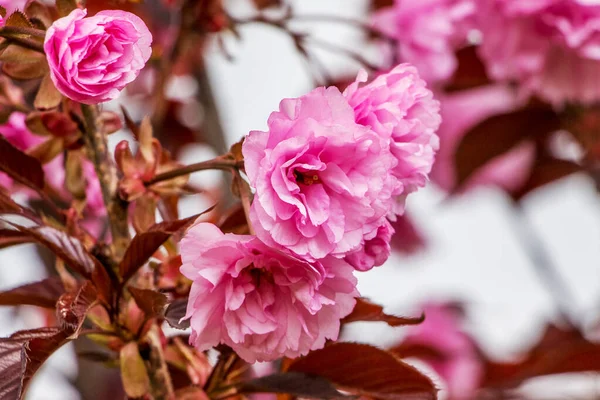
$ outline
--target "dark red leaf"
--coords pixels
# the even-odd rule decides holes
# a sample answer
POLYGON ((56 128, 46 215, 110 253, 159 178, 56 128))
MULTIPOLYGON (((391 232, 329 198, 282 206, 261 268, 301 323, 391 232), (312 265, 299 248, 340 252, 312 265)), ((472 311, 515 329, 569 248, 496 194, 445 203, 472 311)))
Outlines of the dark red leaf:
POLYGON ((21 305, 30 305, 54 309, 58 299, 65 291, 61 280, 57 277, 51 277, 38 282, 28 284, 6 291, 0 293, 0 305, 8 306, 21 305))
POLYGON ((492 83, 487 75, 485 66, 477 54, 477 46, 469 46, 459 50, 456 54, 458 66, 453 76, 446 87, 446 91, 453 91, 464 90, 492 83))
POLYGON ((322 349, 311 352, 306 356, 293 361, 289 367, 288 372, 300 372, 310 375, 323 377, 333 383, 342 390, 379 399, 437 399, 437 390, 430 379, 413 367, 405 363, 391 353, 366 344, 348 343, 339 342, 331 344, 322 349))
POLYGON ((73 269, 85 277, 90 277, 95 268, 103 268, 95 257, 88 253, 83 244, 76 238, 71 236, 64 232, 49 226, 42 226, 30 228, 15 224, 9 223, 21 232, 30 236, 37 242, 49 248, 56 256, 60 258, 73 269))
POLYGON ((416 325, 422 323, 425 319, 425 315, 421 315, 420 317, 400 317, 384 313, 382 306, 375 304, 364 298, 357 298, 357 301, 352 313, 345 317, 342 322, 347 323, 359 321, 384 322, 393 327, 407 325, 416 325))
POLYGON ((482 385, 486 387, 514 387, 526 380, 534 377, 566 373, 573 373, 591 371, 600 371, 600 344, 591 342, 586 339, 576 329, 562 329, 550 324, 540 340, 521 361, 513 363, 500 363, 488 361, 485 366, 485 374, 482 385))
POLYGON ((22 233, 18 231, 11 229, 0 229, 0 249, 20 244, 32 242, 34 240, 30 236, 22 233))
POLYGON ((385 8, 390 7, 394 5, 394 0, 371 0, 371 9, 374 10, 378 10, 382 8, 385 8))
POLYGON ((186 329, 190 327, 190 323, 189 319, 184 321, 179 321, 184 317, 186 313, 188 299, 177 299, 170 304, 165 311, 165 319, 171 327, 178 329, 186 329))
POLYGON ((138 306, 148 317, 152 317, 157 316, 162 314, 165 306, 167 302, 167 297, 163 294, 153 290, 145 289, 141 289, 133 287, 129 287, 128 290, 132 295, 135 301, 138 306))
POLYGON ((161 222, 152 226, 145 232, 134 237, 123 258, 119 266, 119 270, 125 284, 150 258, 163 244, 171 235, 180 230, 185 228, 195 221, 199 216, 212 210, 214 206, 201 213, 187 218, 174 221, 161 222))
POLYGON ((33 376, 50 355, 67 342, 68 335, 59 328, 43 328, 17 332, 10 337, 0 339, 0 399, 22 399, 33 376))
POLYGON ((253 0, 253 2, 255 6, 258 10, 262 10, 266 8, 271 7, 281 6, 281 0, 253 0))
POLYGON ((15 147, 0 134, 0 170, 6 173, 15 180, 27 186, 36 190, 44 188, 44 172, 40 163, 37 159, 26 154, 15 147))
POLYGON ((513 197, 516 201, 521 199, 533 191, 545 185, 553 182, 575 173, 582 171, 581 166, 575 163, 570 161, 552 158, 544 158, 537 161, 535 165, 533 166, 531 174, 526 182, 522 187, 512 194, 513 197))
POLYGON ((560 128, 560 122, 556 113, 550 107, 530 106, 523 109, 508 113, 495 115, 483 121, 471 129, 464 137, 460 143, 455 154, 455 159, 457 175, 457 182, 459 186, 465 183, 477 170, 496 157, 505 153, 527 139, 538 138, 553 132, 560 128))
POLYGON ((56 305, 56 315, 64 330, 69 333, 71 337, 77 337, 88 312, 95 303, 97 299, 97 292, 91 281, 86 281, 77 291, 63 294, 58 301, 56 305))
POLYGON ((238 393, 286 393, 303 398, 331 399, 348 398, 352 397, 342 395, 328 380, 318 376, 312 376, 301 373, 293 372, 291 373, 283 373, 275 374, 251 380, 240 384, 238 388, 238 393))
POLYGON ((223 214, 220 219, 219 224, 219 228, 225 233, 229 233, 244 234, 248 233, 248 226, 245 213, 243 207, 241 203, 237 203, 223 214))

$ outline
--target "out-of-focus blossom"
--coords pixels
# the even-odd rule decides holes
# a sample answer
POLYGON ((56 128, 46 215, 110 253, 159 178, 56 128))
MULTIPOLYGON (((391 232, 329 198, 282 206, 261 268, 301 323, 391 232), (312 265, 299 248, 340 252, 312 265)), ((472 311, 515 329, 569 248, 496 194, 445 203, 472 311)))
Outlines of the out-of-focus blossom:
POLYGON ((495 79, 504 80, 515 80, 521 83, 523 90, 529 94, 536 94, 556 105, 561 105, 567 102, 591 103, 600 100, 600 81, 598 72, 600 68, 600 4, 596 1, 570 0, 541 0, 533 1, 511 0, 487 0, 478 5, 479 24, 484 37, 479 51, 487 65, 489 74, 495 79))
MULTIPOLYGON (((5 138, 14 146, 20 150, 25 152, 47 140, 48 138, 33 134, 27 127, 26 122, 26 114, 19 112, 12 112, 6 124, 0 125, 0 134, 5 138)), ((86 181, 85 190, 87 210, 91 216, 98 216, 105 215, 106 210, 103 202, 100 184, 98 180, 92 163, 87 160, 82 160, 83 177, 86 181)), ((61 196, 65 199, 69 197, 64 187, 65 179, 64 157, 61 154, 43 166, 44 169, 46 182, 61 196)), ((0 173, 0 186, 11 189, 13 185, 13 180, 4 173, 0 173)))
MULTIPOLYGON (((25 123, 26 115, 20 112, 14 112, 10 114, 8 121, 4 124, 0 125, 0 133, 7 141, 20 150, 24 151, 44 141, 44 138, 36 135, 29 131, 25 123)), ((12 179, 4 173, 0 172, 0 185, 6 188, 10 188, 13 183, 12 179)))
POLYGON ((478 1, 468 0, 395 0, 394 5, 378 11, 373 18, 373 27, 385 35, 398 40, 398 60, 404 62, 408 62, 415 65, 424 79, 431 83, 442 81, 451 77, 457 67, 457 61, 454 54, 457 49, 467 44, 467 35, 474 26, 475 7, 478 1))
POLYGON ((0 6, 5 8, 6 12, 6 16, 8 16, 17 10, 23 11, 27 2, 26 0, 0 0, 0 6))
POLYGON ((461 312, 451 305, 445 304, 428 304, 423 307, 426 318, 423 323, 410 329, 399 348, 408 355, 414 355, 429 364, 444 381, 449 399, 472 399, 480 384, 483 372, 483 366, 473 339, 461 329, 461 312), (423 348, 428 349, 420 354, 423 348))
POLYGON ((376 266, 381 266, 389 257, 391 250, 390 243, 394 230, 386 218, 382 218, 382 225, 376 231, 364 236, 364 244, 357 250, 347 255, 344 259, 358 270, 362 271, 366 271, 376 266))
POLYGON ((243 145, 245 168, 251 184, 256 190, 250 215, 251 221, 258 237, 269 245, 285 247, 303 257, 317 259, 330 255, 341 257, 362 245, 364 235, 374 232, 381 224, 381 218, 389 213, 393 202, 392 196, 398 184, 391 171, 397 162, 390 152, 388 142, 370 129, 355 122, 355 113, 345 97, 334 87, 316 89, 303 97, 283 100, 280 104, 280 110, 270 115, 267 132, 253 131, 248 135, 243 145))
POLYGON ((125 11, 115 10, 102 11, 91 17, 85 18, 87 10, 75 9, 67 16, 56 20, 47 31, 44 46, 53 82, 59 91, 68 98, 87 104, 94 104, 114 99, 125 86, 136 78, 151 54, 152 35, 142 20, 134 14, 125 11))
MULTIPOLYGON (((490 116, 515 109, 519 103, 513 90, 501 85, 493 85, 448 95, 441 99, 443 122, 438 132, 441 144, 434 167, 431 173, 431 179, 440 187, 446 191, 451 192, 456 189, 455 153, 460 142, 468 130, 490 116)), ((529 143, 524 143, 514 149, 492 160, 484 166, 471 177, 461 189, 467 189, 483 185, 497 186, 510 192, 519 188, 525 183, 535 159, 535 150, 533 145, 529 143)))
POLYGON ((435 153, 439 146, 439 140, 435 133, 441 123, 439 102, 433 98, 433 94, 426 86, 425 81, 420 78, 416 68, 407 64, 401 64, 388 73, 379 76, 370 83, 362 86, 358 85, 368 79, 364 71, 360 73, 356 81, 343 92, 354 109, 356 122, 368 127, 389 143, 390 149, 397 161, 392 173, 400 183, 394 193, 399 199, 393 211, 396 215, 404 212, 404 198, 410 193, 425 185, 434 162, 435 153))
POLYGON ((229 345, 240 357, 249 362, 274 360, 283 356, 294 358, 324 346, 326 339, 336 340, 339 335, 340 319, 352 312, 357 294, 353 268, 342 260, 331 257, 310 263, 267 246, 254 236, 244 235, 224 234, 214 225, 207 223, 198 223, 190 229, 181 241, 182 274, 193 281, 185 318, 190 318, 192 330, 190 342, 202 351, 223 343, 229 345))

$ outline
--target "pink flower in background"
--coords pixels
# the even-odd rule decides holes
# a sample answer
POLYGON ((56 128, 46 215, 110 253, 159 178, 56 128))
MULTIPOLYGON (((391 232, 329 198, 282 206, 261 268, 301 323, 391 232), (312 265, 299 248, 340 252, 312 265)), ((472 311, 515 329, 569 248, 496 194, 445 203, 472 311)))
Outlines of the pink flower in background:
POLYGON ((6 11, 6 17, 10 16, 14 11, 18 10, 23 11, 27 2, 26 0, 0 0, 0 6, 4 7, 6 11))
POLYGON ((439 111, 440 105, 419 75, 416 68, 407 64, 401 64, 388 73, 379 76, 370 83, 361 87, 359 84, 368 80, 365 71, 359 73, 357 80, 344 91, 344 95, 354 109, 356 122, 368 127, 389 143, 390 149, 397 161, 392 173, 400 183, 394 193, 399 200, 392 211, 397 214, 403 214, 405 196, 426 185, 434 160, 435 154, 440 144, 435 133, 441 122, 439 111))
POLYGON ((47 31, 44 46, 50 68, 51 77, 58 90, 67 97, 86 104, 94 104, 114 99, 125 86, 136 78, 151 55, 152 35, 142 20, 134 14, 118 10, 101 11, 94 16, 86 18, 86 10, 75 9, 67 16, 56 20, 47 31))
POLYGON ((424 79, 430 83, 446 80, 451 77, 457 67, 457 61, 454 54, 456 50, 467 44, 467 35, 474 26, 475 7, 478 1, 470 0, 395 0, 394 5, 383 9, 375 14, 372 21, 374 28, 386 35, 398 41, 398 57, 400 62, 408 62, 415 65, 424 79))
POLYGON ((344 259, 350 264, 358 270, 362 271, 366 271, 376 266, 381 266, 389 257, 391 250, 390 243, 394 230, 386 218, 382 218, 382 224, 376 231, 364 236, 364 243, 360 249, 348 254, 344 259))
MULTIPOLYGON (((14 112, 10 114, 8 121, 4 124, 0 125, 0 133, 7 141, 20 150, 24 151, 44 141, 43 137, 35 135, 28 129, 25 122, 26 118, 26 114, 19 112, 14 112)), ((4 173, 0 171, 0 185, 6 188, 11 188, 13 180, 4 173)))
POLYGON ((326 339, 337 339, 342 318, 351 312, 355 303, 354 297, 358 295, 352 267, 341 260, 331 257, 310 263, 267 246, 254 236, 224 234, 214 225, 207 223, 198 223, 190 229, 181 241, 182 274, 193 281, 185 318, 190 318, 192 330, 190 342, 202 351, 223 343, 228 345, 247 362, 274 360, 283 356, 294 358, 324 346, 326 339))
POLYGON ((407 355, 413 355, 429 364, 444 381, 449 399, 473 399, 483 376, 483 366, 477 351, 476 345, 472 338, 461 329, 462 312, 449 304, 427 304, 423 308, 426 318, 423 323, 409 329, 408 333, 398 348, 407 355), (430 349, 420 355, 420 349, 430 349))
MULTIPOLYGON (((29 131, 26 125, 26 114, 19 112, 12 112, 6 124, 0 125, 0 134, 21 151, 26 151, 48 139, 48 138, 36 135, 29 131)), ((106 211, 103 202, 100 184, 98 180, 92 163, 87 160, 83 160, 83 175, 87 182, 86 191, 87 210, 94 216, 98 216, 105 215, 106 211)), ((64 159, 61 154, 43 166, 45 174, 46 183, 52 186, 66 200, 69 196, 64 187, 65 176, 64 159)), ((13 184, 13 180, 4 173, 0 172, 0 186, 7 188, 11 188, 13 184)))
MULTIPOLYGON (((445 191, 451 192, 456 189, 456 181, 455 154, 457 147, 467 131, 485 119, 499 113, 509 112, 519 106, 516 94, 509 88, 502 85, 494 85, 469 90, 454 94, 447 95, 441 99, 443 122, 438 132, 441 143, 436 162, 431 173, 431 179, 445 191)), ((526 182, 531 168, 535 160, 535 150, 533 144, 525 143, 510 151, 490 161, 471 177, 462 189, 467 189, 485 185, 497 186, 509 192, 518 189, 526 182)))
POLYGON ((578 0, 538 0, 533 2, 518 0, 486 0, 479 8, 479 24, 484 36, 479 52, 486 63, 490 77, 499 80, 515 80, 521 83, 524 91, 529 94, 535 94, 556 105, 562 105, 566 102, 592 103, 600 100, 600 21, 600 3, 578 0))
POLYGON ((258 237, 269 245, 284 247, 303 257, 317 259, 330 255, 341 257, 360 246, 364 235, 374 232, 381 224, 381 218, 388 214, 392 206, 392 195, 398 185, 390 170, 397 164, 389 150, 387 142, 368 128, 356 123, 353 109, 336 87, 316 89, 301 98, 282 100, 280 110, 270 115, 267 132, 251 131, 243 145, 246 173, 256 192, 250 213, 251 221, 258 237))

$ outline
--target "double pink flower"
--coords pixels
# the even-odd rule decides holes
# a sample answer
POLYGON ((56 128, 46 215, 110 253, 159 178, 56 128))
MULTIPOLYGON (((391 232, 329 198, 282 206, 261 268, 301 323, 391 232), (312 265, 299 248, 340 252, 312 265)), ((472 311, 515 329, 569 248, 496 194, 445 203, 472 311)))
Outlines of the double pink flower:
POLYGON ((226 343, 248 362, 272 360, 282 356, 295 357, 323 346, 325 339, 336 339, 339 332, 340 320, 351 312, 357 294, 353 270, 367 270, 384 263, 390 253, 390 241, 394 231, 389 221, 404 212, 404 200, 408 194, 425 185, 438 145, 436 130, 440 122, 439 105, 413 66, 401 65, 363 86, 367 74, 361 73, 356 83, 342 93, 336 87, 318 88, 299 98, 282 100, 278 111, 272 113, 268 121, 268 131, 251 131, 243 145, 246 174, 256 191, 249 216, 257 236, 225 235, 213 225, 199 224, 192 228, 182 242, 182 273, 193 281, 186 318, 190 318, 193 332, 191 340, 199 349, 206 349, 220 343, 226 343))

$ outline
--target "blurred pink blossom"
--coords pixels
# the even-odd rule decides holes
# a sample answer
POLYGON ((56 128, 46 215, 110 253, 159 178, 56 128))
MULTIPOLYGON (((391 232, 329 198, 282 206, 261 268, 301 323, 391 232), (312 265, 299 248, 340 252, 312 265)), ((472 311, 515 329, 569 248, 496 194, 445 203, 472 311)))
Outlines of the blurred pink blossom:
POLYGON ((423 310, 426 316, 425 322, 410 329, 400 346, 407 354, 411 354, 411 348, 416 348, 415 356, 422 359, 432 367, 444 381, 449 399, 472 399, 480 384, 483 373, 483 365, 478 354, 477 347, 472 338, 461 329, 462 313, 455 306, 448 304, 437 304, 433 303, 424 305, 423 310), (425 348, 424 352, 419 356, 420 349, 425 348))
POLYGON ((52 80, 59 91, 68 98, 87 104, 94 104, 114 99, 124 87, 135 79, 151 55, 152 35, 142 20, 134 14, 119 10, 108 10, 102 11, 91 17, 85 18, 87 10, 75 9, 67 16, 56 20, 47 31, 44 46, 48 61, 52 80))
POLYGON ((251 184, 256 190, 250 215, 252 223, 258 237, 269 245, 284 247, 305 258, 318 259, 330 255, 344 257, 346 253, 358 249, 363 241, 363 236, 375 232, 392 207, 392 196, 397 190, 398 183, 391 171, 397 162, 390 152, 388 142, 367 127, 356 124, 354 111, 336 87, 316 89, 300 98, 282 100, 280 110, 272 113, 268 121, 269 131, 251 131, 243 145, 245 168, 251 184))
POLYGON ((479 51, 487 65, 489 74, 495 79, 504 80, 515 80, 521 83, 525 92, 535 94, 556 105, 562 105, 566 102, 592 103, 600 100, 600 82, 599 78, 600 60, 600 5, 597 1, 569 0, 539 0, 533 1, 511 0, 486 0, 478 7, 479 25, 484 37, 479 51))
POLYGON ((283 356, 294 358, 323 347, 326 339, 337 339, 340 327, 340 319, 349 314, 355 306, 356 280, 352 274, 354 269, 344 261, 331 257, 310 263, 267 246, 254 236, 244 235, 224 234, 214 225, 207 223, 198 223, 189 230, 180 243, 182 262, 181 273, 193 281, 185 318, 191 318, 192 335, 189 342, 202 351, 223 343, 231 347, 240 357, 249 362, 274 360, 283 356))
MULTIPOLYGON (((0 126, 0 134, 8 140, 13 145, 21 151, 26 151, 48 139, 47 137, 40 136, 33 133, 28 129, 25 122, 26 118, 26 114, 19 112, 13 112, 6 123, 0 126)), ((86 180, 86 211, 90 213, 90 216, 104 216, 106 212, 103 201, 100 184, 98 180, 92 163, 87 160, 83 160, 83 175, 86 180)), ((64 161, 63 155, 61 154, 43 166, 44 168, 46 182, 50 185, 65 199, 70 198, 64 187, 65 176, 64 161)), ((0 172, 0 185, 9 189, 13 189, 13 180, 4 173, 0 172)))
POLYGON ((26 0, 0 0, 0 6, 5 8, 6 12, 6 17, 7 17, 15 11, 18 10, 23 11, 27 2, 26 0))
POLYGON ((457 68, 457 61, 454 54, 457 49, 467 44, 467 35, 474 26, 474 20, 476 1, 470 0, 395 0, 394 5, 379 11, 373 16, 373 26, 382 33, 398 41, 398 61, 414 64, 423 78, 429 83, 433 83, 449 79, 457 68))
MULTIPOLYGON (((444 96, 441 100, 441 109, 443 122, 438 132, 441 144, 434 167, 431 173, 431 179, 441 188, 446 191, 451 192, 457 189, 455 161, 455 152, 460 142, 468 130, 490 116, 515 109, 519 104, 516 94, 510 88, 500 85, 493 85, 474 89, 444 96)), ((535 159, 535 150, 533 144, 523 142, 523 144, 486 164, 468 180, 462 190, 484 185, 496 186, 508 191, 512 191, 521 187, 526 181, 535 159)))

